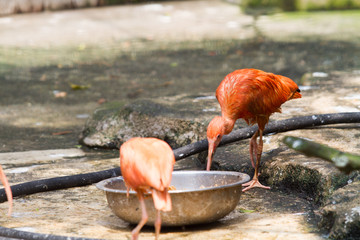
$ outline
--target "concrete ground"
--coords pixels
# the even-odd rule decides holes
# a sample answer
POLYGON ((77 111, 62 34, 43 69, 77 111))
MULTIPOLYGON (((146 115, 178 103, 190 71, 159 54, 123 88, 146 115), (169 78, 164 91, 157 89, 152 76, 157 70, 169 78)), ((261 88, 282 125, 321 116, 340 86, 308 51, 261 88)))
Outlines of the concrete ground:
MULTIPOLYGON (((42 193, 15 199, 12 217, 6 217, 8 204, 3 202, 0 206, 0 211, 3 215, 0 221, 1 226, 12 228, 23 231, 69 236, 108 239, 130 239, 130 232, 134 227, 116 217, 107 206, 105 194, 93 185, 91 186, 42 193)), ((224 218, 217 222, 205 225, 163 228, 159 239, 284 239, 321 239, 307 222, 311 220, 310 212, 312 208, 311 203, 298 197, 274 191, 267 191, 255 189, 244 194, 235 210, 224 218)), ((60 149, 56 150, 33 151, 13 153, 0 153, 1 163, 8 167, 8 162, 12 162, 11 167, 7 168, 7 174, 12 182, 21 182, 33 180, 34 176, 44 178, 76 174, 98 170, 104 170, 116 166, 119 162, 118 158, 104 159, 89 159, 84 152, 78 149, 60 149)), ((154 228, 146 227, 141 231, 140 239, 154 239, 154 228)))
POLYGON ((222 1, 176 1, 118 6, 85 9, 15 15, 0 18, 0 25, 2 32, 0 46, 15 46, 22 47, 27 46, 42 47, 61 46, 71 44, 90 44, 103 45, 117 43, 118 41, 138 39, 176 41, 209 39, 249 37, 252 33, 251 29, 244 31, 243 27, 250 24, 252 20, 252 16, 240 15, 240 8, 222 1))
MULTIPOLYGON (((244 49, 235 51, 239 58, 230 59, 226 44, 247 39, 246 46, 257 45, 265 37, 274 41, 285 38, 292 42, 310 38, 314 41, 327 37, 321 44, 325 45, 334 40, 338 48, 349 44, 349 52, 359 38, 356 23, 359 15, 333 13, 324 17, 317 15, 296 16, 278 15, 261 17, 258 22, 259 28, 254 28, 252 16, 242 14, 238 6, 217 0, 206 1, 185 1, 142 4, 7 16, 0 18, 0 82, 3 87, 1 91, 0 118, 1 141, 0 146, 0 161, 12 184, 43 178, 102 170, 118 165, 117 152, 90 151, 86 149, 73 149, 78 145, 77 138, 87 118, 101 103, 102 98, 108 101, 129 101, 135 97, 150 97, 176 91, 213 91, 225 72, 229 72, 240 58, 247 57, 244 49), (216 78, 211 82, 188 89, 168 80, 169 76, 162 78, 154 69, 145 69, 141 74, 135 69, 126 76, 116 69, 118 61, 123 61, 130 70, 134 59, 138 60, 150 53, 165 51, 171 47, 172 54, 176 55, 178 48, 186 48, 187 58, 180 62, 181 56, 170 57, 166 55, 141 64, 145 65, 157 61, 182 82, 182 74, 192 73, 192 66, 175 71, 177 66, 188 61, 195 67, 203 53, 198 49, 205 49, 208 57, 225 56, 217 65, 212 64, 203 69, 205 78, 216 78), (105 76, 114 79, 131 79, 135 80, 115 89, 113 84, 95 83, 105 76), (163 81, 160 90, 153 90, 152 85, 141 85, 148 75, 163 81), (67 83, 77 83, 85 87, 90 81, 92 85, 88 91, 73 92, 67 83), (64 149, 60 155, 52 154, 51 149, 64 149), (93 69, 103 74, 91 75, 93 69), (68 154, 76 151, 76 155, 69 158, 68 154), (64 74, 65 70, 71 72, 71 77, 64 74), (117 57, 125 52, 125 58, 117 57), (31 153, 23 151, 43 150, 31 153)), ((132 226, 116 218, 107 207, 104 194, 93 186, 84 187, 41 194, 15 199, 13 217, 3 216, 0 221, 1 226, 15 228, 21 230, 72 236, 112 239, 128 239, 132 226)), ((161 239, 321 239, 321 235, 306 221, 313 208, 312 204, 303 199, 274 191, 255 190, 244 194, 237 209, 227 217, 214 224, 162 230, 161 239)), ((144 228, 139 239, 153 239, 153 228, 144 228)), ((275 61, 274 68, 285 65, 287 61, 280 57, 275 61)), ((268 58, 277 53, 267 49, 262 58, 268 58)), ((1 213, 6 214, 7 203, 1 203, 0 207, 1 213)), ((296 65, 305 64, 294 58, 296 65)), ((202 60, 202 67, 210 64, 202 60)), ((188 81, 195 84, 190 74, 188 81)), ((338 60, 345 63, 350 58, 338 60)), ((259 57, 250 53, 250 58, 259 57)))

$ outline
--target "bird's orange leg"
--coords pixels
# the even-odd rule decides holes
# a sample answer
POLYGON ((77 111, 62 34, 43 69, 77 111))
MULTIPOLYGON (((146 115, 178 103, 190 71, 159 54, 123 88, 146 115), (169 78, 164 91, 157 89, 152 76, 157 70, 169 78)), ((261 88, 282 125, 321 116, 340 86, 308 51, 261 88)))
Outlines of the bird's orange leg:
POLYGON ((161 227, 161 219, 160 210, 157 210, 157 217, 155 221, 155 239, 157 240, 160 233, 161 227))
POLYGON ((263 142, 262 138, 263 134, 263 130, 259 129, 259 136, 260 136, 259 140, 259 144, 257 145, 256 163, 254 176, 252 180, 247 183, 246 183, 242 185, 247 187, 242 190, 244 192, 252 188, 257 187, 261 188, 270 189, 270 187, 262 185, 259 181, 258 178, 259 173, 258 172, 260 164, 261 157, 263 146, 263 142))
POLYGON ((11 216, 13 203, 13 198, 11 189, 5 174, 4 173, 2 168, 0 165, 0 179, 4 187, 7 197, 9 203, 9 207, 8 216, 11 216))
POLYGON ((256 131, 254 135, 252 137, 250 141, 250 149, 249 147, 250 157, 251 163, 254 169, 255 169, 254 159, 254 155, 256 158, 257 154, 257 146, 258 148, 256 140, 258 136, 259 131, 260 130, 256 131))
POLYGON ((141 191, 137 194, 138 196, 142 211, 142 218, 138 225, 137 225, 135 229, 133 229, 132 234, 132 240, 137 240, 138 238, 139 233, 142 227, 144 226, 148 219, 148 215, 146 209, 143 193, 141 191))

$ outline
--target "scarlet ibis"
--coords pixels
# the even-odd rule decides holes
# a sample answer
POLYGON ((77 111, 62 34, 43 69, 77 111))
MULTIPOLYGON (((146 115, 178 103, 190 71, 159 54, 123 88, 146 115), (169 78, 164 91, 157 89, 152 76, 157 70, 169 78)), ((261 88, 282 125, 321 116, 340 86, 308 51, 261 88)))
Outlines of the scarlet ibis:
POLYGON ((175 162, 175 158, 171 147, 164 141, 154 138, 132 138, 123 144, 120 149, 120 164, 122 175, 129 191, 130 188, 136 191, 139 199, 142 212, 142 219, 132 232, 132 239, 137 239, 141 229, 148 220, 148 216, 145 205, 144 198, 144 194, 151 193, 157 214, 155 222, 155 235, 157 240, 160 233, 161 225, 161 220, 160 211, 171 211, 172 207, 171 199, 168 190, 171 181, 173 166, 175 162))
POLYGON ((216 96, 221 108, 221 116, 214 117, 208 126, 207 133, 208 145, 208 153, 207 170, 210 170, 213 155, 223 136, 231 132, 237 119, 244 119, 248 125, 252 125, 256 123, 258 125, 258 129, 252 137, 250 141, 250 159, 255 171, 253 179, 242 186, 248 186, 242 190, 246 191, 254 187, 259 187, 269 189, 269 187, 263 185, 258 181, 259 168, 263 146, 263 132, 266 124, 268 123, 270 115, 276 112, 281 112, 281 105, 287 101, 292 99, 301 98, 300 91, 297 84, 289 78, 255 69, 241 69, 228 74, 221 82, 216 91, 216 96), (256 159, 256 164, 254 164, 254 155, 256 159), (259 136, 259 142, 256 141, 259 136))

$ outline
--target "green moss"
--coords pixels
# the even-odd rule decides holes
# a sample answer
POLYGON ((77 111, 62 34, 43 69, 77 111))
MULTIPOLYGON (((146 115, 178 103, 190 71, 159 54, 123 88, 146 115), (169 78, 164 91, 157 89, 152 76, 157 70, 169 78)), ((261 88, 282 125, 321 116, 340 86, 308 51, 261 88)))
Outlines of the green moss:
POLYGON ((297 193, 313 200, 317 204, 321 205, 335 190, 345 185, 346 185, 348 179, 349 179, 347 175, 341 174, 333 175, 329 177, 325 177, 316 170, 297 165, 290 165, 283 167, 278 167, 275 169, 271 170, 271 173, 267 173, 269 178, 269 183, 274 186, 287 189, 297 193))
POLYGON ((121 101, 117 102, 111 102, 105 103, 99 108, 95 110, 92 118, 94 121, 98 121, 103 119, 111 114, 118 115, 115 113, 118 113, 123 107, 125 103, 124 101, 121 101))
POLYGON ((315 12, 311 11, 310 12, 304 11, 290 12, 286 12, 276 15, 276 17, 272 19, 275 20, 279 20, 283 21, 290 20, 296 20, 309 19, 309 18, 313 20, 325 20, 342 17, 349 18, 349 20, 359 20, 360 18, 360 10, 335 10, 333 11, 319 11, 315 12))

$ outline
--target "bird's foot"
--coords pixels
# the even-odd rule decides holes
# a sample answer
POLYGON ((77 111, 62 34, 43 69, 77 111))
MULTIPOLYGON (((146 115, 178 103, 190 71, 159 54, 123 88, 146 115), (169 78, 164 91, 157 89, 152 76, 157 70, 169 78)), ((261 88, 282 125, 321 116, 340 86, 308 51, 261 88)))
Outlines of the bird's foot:
POLYGON ((262 185, 259 181, 258 179, 254 179, 244 184, 242 184, 243 187, 247 187, 243 189, 242 192, 244 192, 252 188, 257 187, 266 189, 270 189, 270 187, 262 185))

